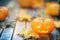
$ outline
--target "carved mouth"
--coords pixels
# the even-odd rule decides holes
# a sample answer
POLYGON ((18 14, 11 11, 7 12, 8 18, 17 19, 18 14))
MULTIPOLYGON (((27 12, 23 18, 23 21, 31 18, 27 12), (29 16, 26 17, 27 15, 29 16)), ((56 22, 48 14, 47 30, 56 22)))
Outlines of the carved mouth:
POLYGON ((48 33, 48 30, 44 30, 42 31, 38 30, 38 32, 43 33, 48 33))

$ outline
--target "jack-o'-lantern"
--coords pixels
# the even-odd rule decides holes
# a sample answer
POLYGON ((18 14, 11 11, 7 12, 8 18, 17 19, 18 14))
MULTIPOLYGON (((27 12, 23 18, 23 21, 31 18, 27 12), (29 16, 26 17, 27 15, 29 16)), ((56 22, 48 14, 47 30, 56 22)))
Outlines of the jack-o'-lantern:
POLYGON ((33 0, 18 0, 19 5, 22 7, 30 7, 31 5, 31 1, 33 0))
POLYGON ((6 20, 5 19, 8 15, 8 8, 0 6, 0 21, 6 20))
POLYGON ((59 14, 59 4, 56 2, 50 2, 46 3, 46 9, 48 9, 50 15, 54 16, 58 16, 59 14))
POLYGON ((51 33, 54 29, 54 23, 53 19, 47 18, 44 19, 44 23, 42 20, 42 18, 37 18, 32 21, 31 26, 32 30, 38 34, 47 34, 51 33))
POLYGON ((39 7, 42 8, 43 6, 44 0, 32 0, 32 7, 35 8, 39 7))

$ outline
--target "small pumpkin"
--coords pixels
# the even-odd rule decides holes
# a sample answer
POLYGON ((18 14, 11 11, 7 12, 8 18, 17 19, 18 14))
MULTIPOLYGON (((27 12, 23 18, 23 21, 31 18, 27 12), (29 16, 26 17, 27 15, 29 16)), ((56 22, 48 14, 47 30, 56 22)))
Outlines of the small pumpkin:
POLYGON ((56 2, 49 2, 47 3, 46 4, 46 9, 48 9, 47 13, 48 11, 50 15, 54 16, 58 16, 59 14, 59 4, 56 2))
POLYGON ((32 0, 32 7, 35 8, 39 7, 42 8, 43 6, 44 0, 32 0))
POLYGON ((30 7, 31 5, 31 1, 33 0, 18 0, 19 5, 22 7, 30 7))
POLYGON ((54 23, 52 19, 46 18, 45 17, 44 22, 42 22, 42 18, 37 18, 33 20, 31 24, 31 26, 32 30, 38 34, 47 34, 51 33, 54 29, 54 23))
POLYGON ((4 7, 5 6, 0 6, 0 21, 6 20, 5 19, 8 15, 8 8, 4 7))

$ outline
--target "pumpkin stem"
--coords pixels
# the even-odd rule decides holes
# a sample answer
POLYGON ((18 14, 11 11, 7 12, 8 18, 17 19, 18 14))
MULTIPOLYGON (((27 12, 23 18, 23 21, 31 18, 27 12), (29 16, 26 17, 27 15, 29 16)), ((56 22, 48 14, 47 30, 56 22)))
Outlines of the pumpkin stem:
POLYGON ((45 3, 44 1, 43 6, 40 10, 41 14, 42 22, 44 22, 44 16, 45 18, 44 13, 45 3))

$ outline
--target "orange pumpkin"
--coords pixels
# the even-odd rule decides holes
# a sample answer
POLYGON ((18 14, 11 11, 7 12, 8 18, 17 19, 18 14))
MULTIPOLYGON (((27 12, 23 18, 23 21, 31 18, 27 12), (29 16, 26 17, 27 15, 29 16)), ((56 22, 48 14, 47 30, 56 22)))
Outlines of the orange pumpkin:
POLYGON ((31 1, 33 0, 18 0, 19 5, 23 7, 30 7, 31 5, 31 1))
POLYGON ((54 23, 52 19, 46 18, 45 17, 44 22, 42 22, 42 18, 37 18, 33 20, 31 24, 31 26, 32 30, 38 34, 47 34, 51 33, 54 29, 54 23))
POLYGON ((59 4, 56 2, 50 2, 46 3, 46 9, 48 9, 50 15, 54 16, 58 16, 59 15, 58 12, 59 8, 59 4))
POLYGON ((39 7, 42 8, 43 6, 44 0, 32 0, 32 7, 35 8, 39 7))
POLYGON ((0 6, 0 21, 6 20, 5 19, 8 15, 8 9, 5 7, 0 6))

